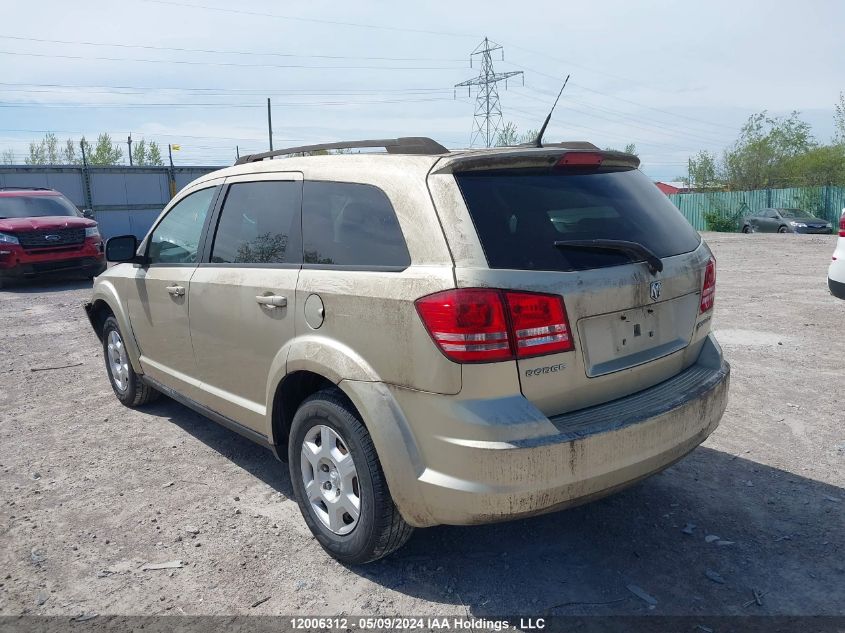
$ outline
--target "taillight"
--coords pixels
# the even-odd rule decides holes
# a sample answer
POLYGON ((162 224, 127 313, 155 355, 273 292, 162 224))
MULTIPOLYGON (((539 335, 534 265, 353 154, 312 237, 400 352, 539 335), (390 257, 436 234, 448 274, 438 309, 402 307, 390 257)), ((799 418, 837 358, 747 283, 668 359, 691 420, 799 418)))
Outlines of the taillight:
POLYGON ((570 335, 565 308, 561 296, 530 293, 512 292, 504 292, 508 306, 517 358, 527 357, 572 350, 573 346, 570 335))
POLYGON ((715 296, 716 275, 715 258, 711 257, 707 264, 704 275, 704 279, 702 287, 700 303, 700 313, 704 313, 713 308, 715 296))
POLYGON ((841 217, 840 216, 839 227, 839 236, 841 237, 845 237, 845 213, 844 211, 841 217))
POLYGON ((489 362, 549 354, 573 349, 565 308, 561 296, 490 289, 454 289, 424 297, 416 301, 416 307, 425 326, 435 343, 448 358, 457 362, 489 362))
POLYGON ((583 168, 598 167, 602 164, 603 160, 602 154, 593 152, 569 152, 562 155, 560 159, 556 162, 555 167, 579 167, 583 168))

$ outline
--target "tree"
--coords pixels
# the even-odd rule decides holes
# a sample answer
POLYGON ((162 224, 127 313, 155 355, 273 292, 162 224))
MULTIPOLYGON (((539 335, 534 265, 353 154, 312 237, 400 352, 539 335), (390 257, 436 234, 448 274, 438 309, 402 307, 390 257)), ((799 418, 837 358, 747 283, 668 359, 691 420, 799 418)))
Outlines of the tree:
POLYGON ((132 164, 136 166, 142 166, 146 164, 147 156, 147 151, 145 139, 140 140, 135 142, 135 146, 132 150, 132 164))
POLYGON ((5 149, 0 155, 0 164, 12 165, 16 163, 16 160, 14 151, 10 149, 5 149))
POLYGON ((845 144, 845 93, 840 92, 838 102, 835 106, 834 119, 835 132, 834 137, 834 143, 842 145, 845 144))
POLYGON ((25 163, 29 165, 44 165, 46 162, 46 148, 43 140, 39 142, 31 141, 29 144, 29 156, 25 158, 25 163))
POLYGON ((499 130, 494 141, 494 145, 498 147, 513 146, 519 144, 519 137, 517 127, 514 123, 509 121, 499 130))
POLYGON ((163 166, 164 164, 161 153, 159 147, 157 143, 153 141, 149 145, 146 152, 146 164, 153 166, 163 166))
POLYGON ((65 143, 65 147, 62 153, 62 158, 64 163, 70 165, 79 164, 80 161, 77 155, 76 150, 76 146, 72 139, 68 138, 65 143))
POLYGON ((636 145, 633 143, 628 143, 623 150, 619 150, 615 148, 610 147, 604 148, 608 151, 620 151, 637 156, 638 156, 636 145))
MULTIPOLYGON (((97 139, 97 143, 88 159, 89 163, 95 165, 113 165, 121 163, 123 156, 123 151, 121 147, 113 142, 108 133, 101 133, 97 139)), ((86 153, 88 148, 86 146, 86 153)))
POLYGON ((55 165, 60 163, 59 141, 56 135, 49 131, 44 137, 45 157, 47 164, 55 165))
POLYGON ((785 186, 784 162, 806 153, 818 145, 812 136, 809 124, 801 120, 798 111, 793 111, 788 117, 771 117, 764 111, 750 117, 740 132, 740 136, 732 147, 724 152, 721 166, 723 179, 728 186, 735 189, 754 189, 781 186, 785 186))
POLYGON ((716 156, 710 152, 703 150, 697 153, 694 157, 689 158, 688 169, 688 174, 679 178, 689 187, 702 188, 712 187, 719 184, 717 162, 716 156))

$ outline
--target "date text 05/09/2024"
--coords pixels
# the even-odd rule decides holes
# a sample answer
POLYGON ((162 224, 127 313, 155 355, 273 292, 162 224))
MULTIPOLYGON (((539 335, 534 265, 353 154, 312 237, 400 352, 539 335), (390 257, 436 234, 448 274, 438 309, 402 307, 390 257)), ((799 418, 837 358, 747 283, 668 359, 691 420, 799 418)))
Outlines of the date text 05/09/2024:
POLYGON ((518 618, 514 621, 503 619, 492 619, 464 617, 324 617, 296 617, 290 619, 291 628, 295 630, 311 630, 315 629, 330 630, 438 630, 485 631, 497 632, 513 630, 544 630, 546 625, 544 618, 518 618))

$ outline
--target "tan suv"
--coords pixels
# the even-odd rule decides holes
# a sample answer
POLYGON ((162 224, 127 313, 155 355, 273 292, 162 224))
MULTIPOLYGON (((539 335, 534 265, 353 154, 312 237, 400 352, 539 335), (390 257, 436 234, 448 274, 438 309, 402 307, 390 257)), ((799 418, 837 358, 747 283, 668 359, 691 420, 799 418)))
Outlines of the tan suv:
POLYGON ((486 523, 561 509, 610 493, 669 466, 703 441, 716 428, 726 404, 730 371, 710 330, 715 288, 715 262, 702 238, 639 169, 636 157, 580 143, 451 152, 428 138, 408 138, 294 148, 242 158, 236 165, 195 180, 172 200, 140 245, 132 235, 110 239, 107 258, 121 263, 97 278, 87 313, 103 345, 107 371, 118 399, 128 406, 142 405, 161 392, 265 446, 288 461, 293 489, 307 525, 328 553, 349 564, 372 561, 401 547, 416 526, 486 523), (264 159, 319 150, 377 146, 388 151, 264 159))

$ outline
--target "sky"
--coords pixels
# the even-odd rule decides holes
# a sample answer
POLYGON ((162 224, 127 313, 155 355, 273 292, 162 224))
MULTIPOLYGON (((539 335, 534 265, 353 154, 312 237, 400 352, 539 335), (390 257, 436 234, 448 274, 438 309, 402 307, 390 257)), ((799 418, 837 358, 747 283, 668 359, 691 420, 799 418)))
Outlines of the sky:
POLYGON ((566 74, 571 76, 545 137, 547 141, 583 140, 618 149, 634 142, 646 173, 656 180, 673 180, 686 173, 687 158, 703 148, 718 153, 733 142, 747 117, 764 109, 777 116, 798 109, 820 141, 827 142, 833 134, 833 107, 845 85, 843 72, 845 3, 836 0, 668 2, 467 1, 389 2, 280 2, 276 0, 27 0, 0 0, 0 151, 11 149, 22 163, 30 141, 52 130, 63 140, 107 132, 116 140, 143 139, 182 147, 173 157, 176 164, 227 165, 241 154, 268 150, 266 99, 271 97, 275 148, 347 139, 430 136, 453 149, 470 145, 476 94, 453 85, 478 76, 481 61, 469 55, 486 37, 503 47, 492 55, 496 72, 524 72, 498 85, 503 116, 522 132, 540 127, 566 74))

